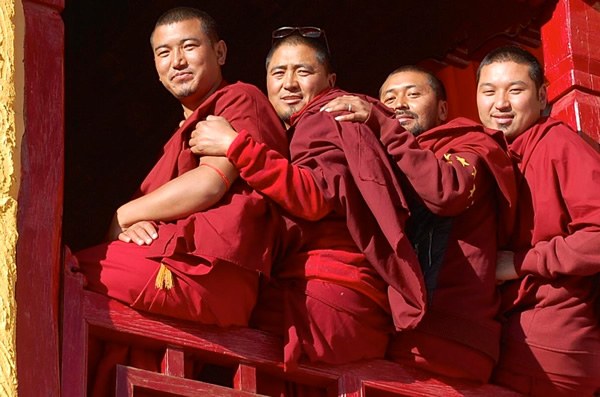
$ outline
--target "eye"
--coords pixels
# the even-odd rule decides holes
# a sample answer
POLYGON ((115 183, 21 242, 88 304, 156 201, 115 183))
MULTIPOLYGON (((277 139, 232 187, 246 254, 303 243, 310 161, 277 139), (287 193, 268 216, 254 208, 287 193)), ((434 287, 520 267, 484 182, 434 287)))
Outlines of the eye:
POLYGON ((383 103, 387 105, 391 104, 395 101, 396 97, 394 96, 387 96, 383 98, 383 103))
POLYGON ((185 44, 183 48, 187 51, 191 51, 198 47, 197 45, 193 44, 185 44))
POLYGON ((495 94, 495 91, 493 90, 488 89, 481 92, 481 93, 486 96, 491 96, 495 94))
POLYGON ((164 50, 164 49, 156 52, 156 56, 162 58, 166 57, 168 56, 170 52, 168 50, 164 50))
POLYGON ((523 92, 525 90, 521 88, 513 88, 508 91, 512 94, 513 94, 517 95, 523 92))
POLYGON ((311 71, 310 71, 306 69, 300 69, 297 71, 298 75, 305 77, 305 76, 309 76, 311 73, 312 75, 311 71))
POLYGON ((275 78, 282 78, 284 76, 284 72, 281 70, 275 70, 271 72, 271 76, 275 78))
POLYGON ((406 95, 410 98, 417 98, 421 96, 421 93, 417 91, 412 91, 414 92, 410 92, 406 95))

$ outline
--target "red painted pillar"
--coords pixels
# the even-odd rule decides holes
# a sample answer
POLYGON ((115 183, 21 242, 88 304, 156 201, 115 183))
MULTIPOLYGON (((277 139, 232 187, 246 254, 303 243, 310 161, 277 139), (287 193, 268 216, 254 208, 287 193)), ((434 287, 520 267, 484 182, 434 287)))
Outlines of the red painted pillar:
POLYGON ((549 99, 553 106, 552 115, 568 124, 597 148, 600 140, 600 2, 591 0, 559 0, 551 18, 541 29, 546 77, 550 83, 548 89, 549 99))
POLYGON ((21 146, 21 163, 22 169, 18 203, 17 225, 19 234, 17 246, 17 283, 16 287, 17 309, 17 372, 19 397, 59 397, 59 298, 64 162, 64 26, 60 13, 64 7, 64 0, 22 0, 25 20, 24 64, 24 110, 25 128, 21 146))

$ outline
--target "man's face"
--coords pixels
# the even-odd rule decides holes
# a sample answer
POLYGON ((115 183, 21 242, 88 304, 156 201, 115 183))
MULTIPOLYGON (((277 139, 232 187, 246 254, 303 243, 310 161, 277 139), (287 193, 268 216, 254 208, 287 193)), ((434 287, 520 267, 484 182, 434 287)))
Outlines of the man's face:
POLYGON ((221 65, 225 63, 226 47, 223 41, 213 44, 202 28, 202 22, 196 19, 191 19, 157 27, 153 33, 151 41, 154 53, 155 66, 161 82, 183 105, 188 110, 194 110, 221 83, 221 65))
POLYGON ((447 116, 447 102, 444 100, 438 100, 435 92, 430 84, 426 74, 416 71, 402 71, 389 76, 382 86, 380 92, 380 101, 386 106, 394 110, 396 118, 403 127, 415 136, 421 133, 439 125, 444 122, 447 116))
POLYGON ((483 67, 480 72, 480 76, 477 91, 477 105, 480 119, 483 125, 489 128, 501 130, 509 142, 511 141, 530 127, 537 121, 546 105, 546 94, 545 87, 537 89, 529 74, 529 66, 510 61, 492 63, 483 67))
POLYGON ((267 90, 269 99, 280 118, 289 128, 289 121, 291 116, 305 107, 310 100, 326 89, 333 86, 335 82, 335 74, 328 73, 323 65, 317 61, 315 50, 303 44, 283 44, 273 53, 267 68, 267 90))

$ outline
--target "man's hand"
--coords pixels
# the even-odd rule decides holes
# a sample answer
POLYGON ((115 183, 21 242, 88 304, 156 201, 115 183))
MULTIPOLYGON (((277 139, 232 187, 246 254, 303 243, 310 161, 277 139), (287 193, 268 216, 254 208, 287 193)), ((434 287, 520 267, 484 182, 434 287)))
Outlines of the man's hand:
POLYGON ((498 251, 497 257, 496 276, 497 281, 501 283, 505 281, 519 278, 514 265, 514 253, 511 251, 498 251))
POLYGON ((106 236, 106 240, 111 241, 118 239, 119 240, 127 243, 132 242, 141 245, 150 245, 158 236, 156 225, 154 222, 144 221, 137 222, 128 227, 120 225, 117 212, 113 217, 112 221, 106 236))
POLYGON ((372 106, 373 105, 355 96, 344 95, 334 99, 320 109, 322 111, 331 112, 342 111, 347 113, 334 117, 338 121, 345 121, 364 122, 368 119, 372 106))
POLYGON ((118 236, 119 240, 127 243, 132 242, 138 245, 150 245, 158 236, 156 225, 152 222, 146 221, 142 221, 135 223, 125 230, 122 231, 118 236))
POLYGON ((192 133, 189 144, 193 153, 198 155, 219 156, 225 156, 231 144, 238 134, 224 117, 217 116, 208 116, 205 121, 198 122, 195 129, 192 133))

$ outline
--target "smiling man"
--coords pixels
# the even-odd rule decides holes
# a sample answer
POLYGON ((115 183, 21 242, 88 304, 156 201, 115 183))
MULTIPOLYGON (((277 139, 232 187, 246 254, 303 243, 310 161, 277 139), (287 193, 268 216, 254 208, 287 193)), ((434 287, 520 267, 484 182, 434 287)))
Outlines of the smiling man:
MULTIPOLYGON (((143 182, 136 197, 118 208, 108 235, 108 242, 78 252, 76 256, 87 281, 86 288, 109 296, 140 310, 187 320, 226 327, 247 325, 257 299, 260 274, 269 274, 280 234, 281 220, 274 205, 240 179, 234 166, 223 158, 199 157, 191 153, 187 144, 191 132, 197 123, 210 115, 225 115, 237 129, 252 131, 254 139, 268 144, 284 157, 288 152, 287 141, 279 119, 266 98, 256 87, 242 83, 229 84, 223 80, 221 69, 226 60, 227 48, 224 41, 219 39, 216 23, 208 14, 194 8, 177 8, 166 12, 157 22, 150 40, 157 72, 161 82, 181 103, 185 119, 164 147, 163 154, 143 182)), ((92 392, 99 396, 109 393, 110 386, 100 373, 92 392)), ((102 366, 97 368, 115 368, 113 362, 102 366)))
POLYGON ((157 22, 151 38, 156 69, 161 82, 182 104, 185 120, 166 145, 162 156, 143 182, 136 198, 118 207, 109 234, 109 242, 77 253, 82 272, 86 275, 89 288, 106 294, 139 309, 195 321, 225 326, 246 324, 256 299, 258 272, 269 273, 275 240, 274 217, 267 202, 242 181, 237 181, 237 171, 226 159, 206 156, 199 158, 190 152, 187 141, 196 123, 210 115, 226 115, 238 128, 256 131, 255 139, 270 145, 283 154, 287 154, 287 142, 278 119, 264 95, 255 87, 243 83, 229 84, 223 80, 221 69, 226 57, 226 45, 218 36, 216 23, 207 13, 191 8, 176 8, 164 14, 157 22), (209 294, 226 292, 220 285, 228 285, 227 293, 239 293, 239 299, 212 299, 209 294), (264 234, 273 238, 254 239, 249 235, 258 221, 264 234), (236 239, 224 242, 223 236, 236 239))
POLYGON ((509 250, 499 252, 497 276, 502 282, 502 313, 505 318, 500 360, 494 375, 495 382, 531 396, 591 396, 600 391, 600 321, 599 317, 600 231, 600 155, 564 124, 541 114, 546 106, 546 89, 541 65, 533 55, 519 47, 503 47, 493 51, 484 58, 478 70, 477 103, 480 118, 484 125, 504 132, 520 174, 519 197, 516 227, 509 250))

